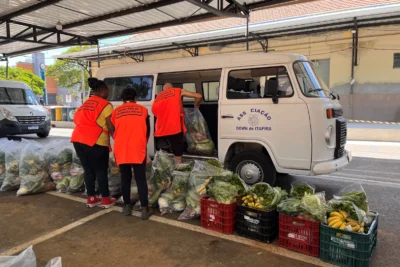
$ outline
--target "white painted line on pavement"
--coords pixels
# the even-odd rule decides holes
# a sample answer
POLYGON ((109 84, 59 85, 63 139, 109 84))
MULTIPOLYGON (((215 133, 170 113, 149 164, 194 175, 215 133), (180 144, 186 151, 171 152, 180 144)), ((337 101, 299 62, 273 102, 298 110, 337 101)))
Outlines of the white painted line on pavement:
MULTIPOLYGON (((342 171, 346 171, 347 173, 347 171, 351 172, 353 171, 358 172, 373 173, 384 174, 391 175, 395 175, 399 176, 399 182, 400 180, 400 174, 398 171, 397 173, 391 172, 374 171, 370 170, 353 169, 345 168, 347 169, 343 169, 342 171)), ((341 173, 340 171, 338 174, 341 173)), ((378 178, 381 176, 377 177, 378 178)))
MULTIPOLYGON (((400 177, 397 178, 372 176, 356 174, 342 173, 332 173, 328 176, 335 177, 341 177, 359 179, 363 179, 367 181, 387 182, 395 181, 399 182, 398 184, 400 185, 400 177)), ((399 175, 398 173, 397 175, 399 175)))
POLYGON ((74 222, 56 230, 44 235, 20 245, 17 246, 1 253, 0 252, 0 256, 11 256, 29 247, 29 246, 38 244, 54 237, 64 233, 81 225, 96 218, 105 214, 111 212, 111 210, 103 210, 98 212, 78 220, 74 222))
MULTIPOLYGON (((247 245, 281 256, 289 258, 311 264, 324 267, 332 267, 336 266, 324 262, 317 258, 309 256, 288 250, 272 244, 267 244, 256 241, 242 237, 234 235, 227 235, 203 228, 199 226, 193 225, 179 221, 169 219, 159 216, 151 216, 149 220, 160 223, 166 224, 187 230, 201 233, 242 244, 247 245)), ((66 195, 61 193, 53 192, 49 192, 47 193, 55 196, 69 199, 75 201, 82 202, 82 198, 70 195, 66 195)), ((113 211, 122 212, 122 207, 114 206, 109 209, 104 211, 113 211)), ((133 210, 133 216, 140 217, 141 213, 133 210)))
POLYGON ((347 181, 356 182, 360 182, 366 184, 382 186, 395 187, 396 187, 400 188, 400 183, 383 182, 377 181, 367 180, 363 179, 353 178, 341 176, 331 176, 327 175, 313 176, 308 176, 300 175, 297 177, 300 177, 318 180, 319 179, 334 181, 339 182, 347 181))

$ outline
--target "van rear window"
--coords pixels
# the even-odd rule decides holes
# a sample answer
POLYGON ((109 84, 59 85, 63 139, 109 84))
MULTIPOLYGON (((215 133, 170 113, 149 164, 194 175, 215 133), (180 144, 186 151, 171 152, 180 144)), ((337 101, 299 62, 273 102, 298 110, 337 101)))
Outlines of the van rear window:
POLYGON ((121 97, 122 91, 126 88, 134 88, 137 93, 137 101, 151 101, 152 97, 153 82, 154 78, 153 76, 134 76, 130 77, 123 77, 107 78, 103 80, 108 86, 110 90, 108 101, 122 101, 121 97))
POLYGON ((36 97, 32 91, 28 89, 14 88, 8 88, 0 87, 0 104, 21 105, 39 105, 38 101, 36 97))

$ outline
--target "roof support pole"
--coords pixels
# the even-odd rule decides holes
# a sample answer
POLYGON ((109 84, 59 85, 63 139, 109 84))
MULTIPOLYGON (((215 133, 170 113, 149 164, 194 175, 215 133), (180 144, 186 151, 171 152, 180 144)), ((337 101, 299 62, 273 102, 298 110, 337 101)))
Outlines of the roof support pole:
POLYGON ((246 17, 246 51, 249 51, 249 17, 246 17))
POLYGON ((9 75, 9 61, 7 56, 6 61, 6 79, 8 79, 9 75))
POLYGON ((349 103, 350 107, 349 106, 350 114, 350 119, 354 119, 353 116, 353 97, 354 93, 355 73, 355 68, 358 64, 358 31, 357 18, 354 18, 354 24, 352 32, 352 53, 351 68, 351 72, 350 93, 350 99, 349 103))
POLYGON ((97 56, 98 68, 100 68, 100 50, 99 41, 97 41, 97 56))

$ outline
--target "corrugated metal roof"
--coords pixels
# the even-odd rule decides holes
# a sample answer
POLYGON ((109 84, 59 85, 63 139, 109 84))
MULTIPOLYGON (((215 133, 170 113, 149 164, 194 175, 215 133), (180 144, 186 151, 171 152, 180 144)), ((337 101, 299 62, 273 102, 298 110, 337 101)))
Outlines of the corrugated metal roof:
POLYGON ((246 8, 256 7, 273 4, 286 3, 294 3, 313 0, 276 0, 272 1, 256 0, 241 0, 235 1, 223 0, 224 13, 220 10, 211 10, 203 5, 206 3, 213 8, 220 8, 217 0, 204 1, 198 0, 154 0, 49 0, 45 1, 29 0, 9 0, 0 2, 0 54, 15 56, 19 50, 22 53, 32 51, 39 47, 46 49, 53 47, 70 45, 72 41, 76 43, 85 40, 90 43, 96 43, 98 39, 147 31, 161 28, 165 26, 178 25, 189 22, 194 22, 206 19, 214 19, 221 15, 236 16, 242 16, 239 11, 242 7, 227 9, 230 5, 235 5, 235 3, 246 4, 246 8), (56 30, 56 25, 59 21, 64 26, 60 32, 56 30), (5 25, 9 25, 10 33, 8 36, 5 25), (43 44, 32 43, 32 41, 38 42, 40 40, 43 44), (42 40, 47 35, 52 36, 42 40))

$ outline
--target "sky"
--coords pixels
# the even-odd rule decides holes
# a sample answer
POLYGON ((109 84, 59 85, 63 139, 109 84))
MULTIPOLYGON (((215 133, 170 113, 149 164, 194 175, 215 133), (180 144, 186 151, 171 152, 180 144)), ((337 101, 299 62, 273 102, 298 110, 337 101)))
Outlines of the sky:
MULTIPOLYGON (((47 66, 53 64, 55 60, 53 56, 61 54, 69 48, 67 47, 62 47, 64 48, 60 48, 51 50, 41 51, 41 52, 45 54, 45 63, 47 66)), ((103 45, 108 45, 116 43, 131 37, 131 34, 130 36, 126 36, 113 38, 108 39, 100 40, 100 47, 105 46, 103 45)), ((24 62, 28 59, 33 57, 30 53, 26 55, 17 57, 9 59, 9 66, 11 67, 15 67, 17 62, 24 62)), ((4 66, 7 64, 4 62, 0 62, 0 66, 4 66)))

